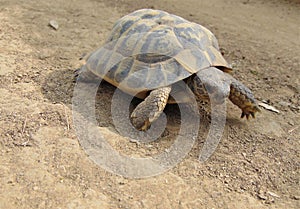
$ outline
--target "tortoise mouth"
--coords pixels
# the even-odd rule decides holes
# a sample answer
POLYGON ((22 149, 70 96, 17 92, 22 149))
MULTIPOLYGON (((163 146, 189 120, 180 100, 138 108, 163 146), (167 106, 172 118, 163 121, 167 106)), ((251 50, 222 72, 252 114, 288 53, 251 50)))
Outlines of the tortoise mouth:
POLYGON ((156 63, 165 61, 172 58, 172 57, 164 55, 161 55, 152 53, 148 53, 146 54, 142 54, 136 55, 135 59, 136 58, 139 61, 146 63, 156 63))

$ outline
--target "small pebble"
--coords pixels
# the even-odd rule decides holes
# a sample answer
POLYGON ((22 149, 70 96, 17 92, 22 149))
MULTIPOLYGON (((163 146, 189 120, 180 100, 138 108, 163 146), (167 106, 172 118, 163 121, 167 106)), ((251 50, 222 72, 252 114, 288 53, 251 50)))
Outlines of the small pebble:
POLYGON ((58 25, 57 21, 54 20, 50 20, 49 25, 49 27, 50 25, 53 29, 58 30, 59 26, 59 23, 58 25))
POLYGON ((267 193, 271 196, 278 198, 280 197, 280 196, 273 192, 268 191, 267 193))
POLYGON ((295 195, 294 197, 293 195, 293 199, 298 200, 300 200, 300 196, 295 195))
POLYGON ((258 194, 258 198, 263 200, 267 200, 267 197, 266 196, 262 194, 258 194))

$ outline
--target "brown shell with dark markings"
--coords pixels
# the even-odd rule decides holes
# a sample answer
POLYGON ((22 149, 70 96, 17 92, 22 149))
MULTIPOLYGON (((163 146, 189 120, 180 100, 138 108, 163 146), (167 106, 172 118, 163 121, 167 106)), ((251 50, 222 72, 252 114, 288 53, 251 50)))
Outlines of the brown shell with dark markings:
POLYGON ((206 28, 198 24, 186 20, 180 17, 160 10, 142 9, 125 16, 117 21, 113 27, 112 31, 105 45, 90 55, 85 66, 88 70, 99 76, 120 89, 125 92, 134 95, 139 92, 138 97, 143 98, 146 96, 145 92, 161 87, 171 85, 188 77, 195 73, 213 66, 217 67, 225 72, 230 72, 231 68, 220 53, 217 40, 213 34, 206 28))

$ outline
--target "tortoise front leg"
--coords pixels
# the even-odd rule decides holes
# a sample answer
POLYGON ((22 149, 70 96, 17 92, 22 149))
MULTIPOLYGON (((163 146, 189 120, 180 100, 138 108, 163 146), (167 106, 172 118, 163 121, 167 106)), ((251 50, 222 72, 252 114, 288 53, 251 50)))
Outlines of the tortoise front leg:
POLYGON ((235 80, 231 83, 230 88, 230 92, 229 99, 242 110, 241 118, 243 118, 245 115, 248 120, 250 115, 254 118, 255 118, 255 114, 256 112, 260 112, 260 110, 252 93, 246 86, 239 82, 235 80))
POLYGON ((139 130, 145 131, 146 130, 150 127, 151 123, 158 119, 160 115, 163 111, 167 103, 171 89, 171 87, 170 86, 152 90, 149 95, 149 96, 146 97, 144 101, 139 104, 134 110, 131 115, 131 121, 135 128, 139 130))

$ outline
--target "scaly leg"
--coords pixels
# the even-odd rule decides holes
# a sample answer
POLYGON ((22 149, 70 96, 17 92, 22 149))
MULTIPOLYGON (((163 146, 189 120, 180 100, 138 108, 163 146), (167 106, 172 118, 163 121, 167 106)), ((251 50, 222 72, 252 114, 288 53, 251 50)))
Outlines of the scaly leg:
POLYGON ((144 101, 139 104, 134 110, 131 115, 131 121, 135 128, 139 130, 145 131, 146 130, 150 127, 151 123, 158 119, 160 115, 163 111, 166 105, 171 91, 171 87, 170 86, 152 90, 149 95, 149 96, 146 97, 144 101))
POLYGON ((254 118, 255 118, 255 114, 256 112, 260 112, 260 110, 252 93, 246 86, 239 82, 235 80, 231 82, 230 88, 230 92, 229 99, 242 110, 241 118, 243 118, 245 115, 248 120, 250 115, 254 118))

